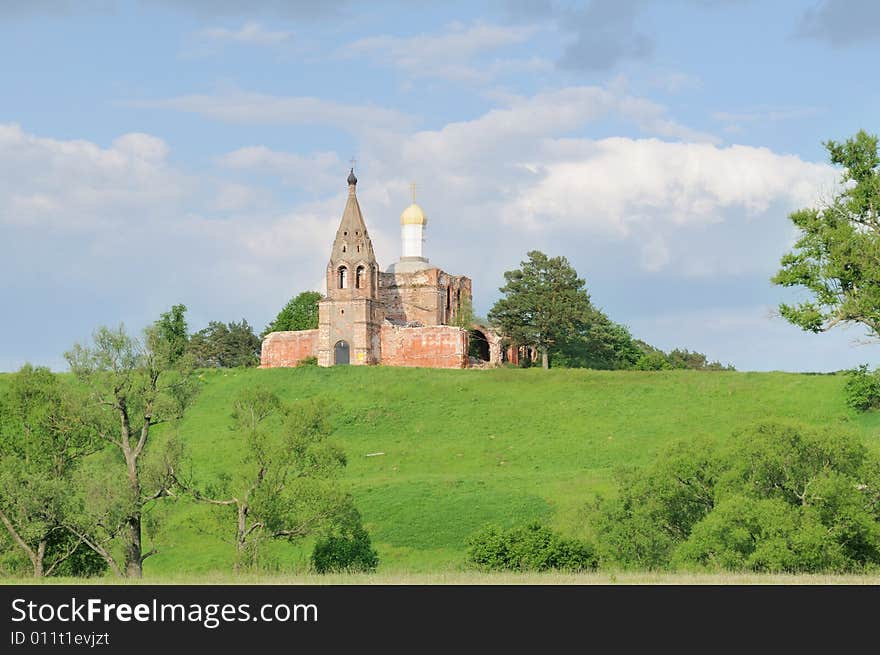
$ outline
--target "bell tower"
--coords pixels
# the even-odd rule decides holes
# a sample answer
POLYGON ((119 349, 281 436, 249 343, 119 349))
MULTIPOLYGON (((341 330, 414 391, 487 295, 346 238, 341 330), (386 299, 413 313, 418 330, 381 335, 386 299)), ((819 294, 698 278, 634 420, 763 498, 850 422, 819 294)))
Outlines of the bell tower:
POLYGON ((332 248, 326 271, 326 295, 319 305, 319 329, 318 362, 321 366, 374 364, 379 362, 380 328, 385 315, 378 299, 378 283, 379 271, 373 248, 356 195, 357 179, 352 168, 348 178, 348 197, 332 248))

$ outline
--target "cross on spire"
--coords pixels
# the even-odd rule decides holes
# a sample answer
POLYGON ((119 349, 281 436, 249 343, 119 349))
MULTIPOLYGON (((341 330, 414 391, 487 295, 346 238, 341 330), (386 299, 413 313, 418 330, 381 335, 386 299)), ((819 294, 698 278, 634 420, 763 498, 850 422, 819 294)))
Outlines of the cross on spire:
POLYGON ((357 161, 353 156, 350 160, 352 170, 355 166, 357 161))
POLYGON ((409 186, 410 186, 412 197, 412 201, 414 205, 416 201, 416 191, 417 185, 415 182, 411 182, 409 186))

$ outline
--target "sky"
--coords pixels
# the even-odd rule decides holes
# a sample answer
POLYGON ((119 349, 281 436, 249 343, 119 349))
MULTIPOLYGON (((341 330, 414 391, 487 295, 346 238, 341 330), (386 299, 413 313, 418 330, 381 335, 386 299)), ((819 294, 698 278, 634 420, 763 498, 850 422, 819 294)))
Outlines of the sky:
POLYGON ((355 159, 360 203, 382 268, 400 257, 399 213, 409 204, 412 181, 428 220, 425 254, 435 266, 473 278, 475 311, 483 316, 498 298, 504 271, 516 268, 531 249, 566 257, 586 281, 593 303, 639 338, 663 349, 687 348, 743 370, 830 371, 880 362, 880 349, 858 325, 813 336, 777 317, 778 303, 808 297, 769 282, 796 236, 787 214, 831 197, 842 173, 829 165, 823 142, 879 130, 880 86, 875 83, 880 44, 880 4, 872 1, 644 0, 437 2, 261 0, 4 0, 0 5, 0 344, 0 372, 31 362, 65 371, 64 352, 102 324, 140 330, 176 303, 186 304, 191 330, 244 318, 259 332, 296 292, 321 288, 331 245, 344 206, 350 160, 355 159))

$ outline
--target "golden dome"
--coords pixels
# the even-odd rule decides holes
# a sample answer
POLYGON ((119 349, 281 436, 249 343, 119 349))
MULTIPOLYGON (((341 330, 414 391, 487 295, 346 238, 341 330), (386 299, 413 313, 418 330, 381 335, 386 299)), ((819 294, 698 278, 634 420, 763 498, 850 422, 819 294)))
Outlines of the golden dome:
POLYGON ((416 225, 426 225, 427 219, 419 204, 413 203, 402 212, 400 219, 401 225, 407 225, 411 224, 416 225))

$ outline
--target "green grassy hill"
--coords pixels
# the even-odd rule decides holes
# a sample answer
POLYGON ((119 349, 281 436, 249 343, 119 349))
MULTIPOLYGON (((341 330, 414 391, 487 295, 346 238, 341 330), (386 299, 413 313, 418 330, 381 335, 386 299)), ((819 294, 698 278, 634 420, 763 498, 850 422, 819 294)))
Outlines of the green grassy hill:
MULTIPOLYGON (((860 435, 874 448, 880 448, 880 414, 858 415, 844 407, 843 376, 797 374, 678 371, 659 372, 513 369, 448 371, 443 370, 345 367, 205 372, 202 393, 178 428, 197 472, 207 476, 236 466, 241 455, 230 427, 230 400, 241 387, 264 384, 288 401, 319 396, 333 401, 335 436, 350 460, 345 475, 381 557, 380 572, 455 570, 464 560, 464 539, 489 521, 507 525, 538 518, 568 534, 588 536, 587 507, 597 494, 613 491, 611 472, 616 465, 644 465, 671 442, 705 435, 722 440, 738 427, 769 419, 794 419, 813 425, 836 425, 860 435)), ((212 513, 217 509, 180 499, 158 510, 165 517, 155 542, 161 552, 145 562, 146 576, 231 569, 232 547, 217 535, 212 513)), ((280 570, 292 571, 305 563, 311 544, 281 545, 272 551, 280 570)))

